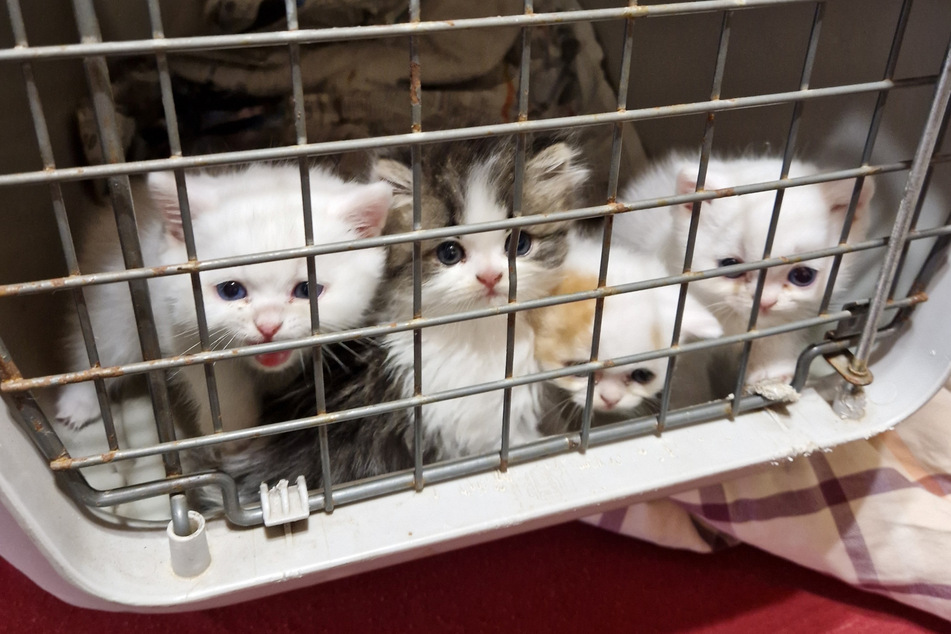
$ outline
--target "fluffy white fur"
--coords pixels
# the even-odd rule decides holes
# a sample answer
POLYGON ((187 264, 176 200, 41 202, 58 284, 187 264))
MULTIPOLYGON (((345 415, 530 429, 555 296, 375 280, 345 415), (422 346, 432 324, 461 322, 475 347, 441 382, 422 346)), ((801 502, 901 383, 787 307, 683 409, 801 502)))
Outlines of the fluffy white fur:
MULTIPOLYGON (((679 286, 665 286, 609 296, 604 301, 599 342, 599 359, 613 359, 662 349, 671 345, 679 294, 679 286)), ((536 349, 543 369, 550 370, 588 362, 594 322, 594 300, 589 300, 581 304, 560 305, 534 311, 532 316, 538 332, 536 349)), ((667 364, 665 357, 634 364, 607 368, 596 373, 592 407, 598 412, 631 413, 645 401, 653 398, 663 387, 667 364)), ((569 241, 569 253, 564 266, 565 280, 556 292, 574 292, 596 288, 600 267, 602 242, 600 236, 587 238, 573 233, 569 241)), ((624 243, 615 243, 610 253, 606 284, 612 286, 666 277, 667 271, 658 259, 642 254, 636 254, 624 243)), ((716 319, 695 300, 687 296, 680 339, 717 337, 723 332, 716 319)), ((588 374, 580 374, 555 379, 553 383, 570 393, 572 402, 581 407, 585 406, 588 374)))
MULTIPOLYGON (((776 192, 766 192, 720 198, 703 202, 692 269, 698 272, 714 268, 728 261, 751 262, 762 258, 776 192)), ((771 256, 790 256, 837 245, 854 187, 853 179, 786 189, 771 256)), ((778 266, 768 269, 756 327, 766 328, 816 316, 833 261, 832 257, 778 266), (794 284, 810 277, 809 284, 794 284)), ((640 251, 661 256, 671 274, 681 272, 692 204, 630 212, 615 219, 615 235, 640 251)), ((716 315, 728 335, 746 332, 758 275, 756 271, 733 278, 722 276, 692 283, 689 290, 716 315)), ((698 161, 685 155, 674 154, 656 163, 626 187, 621 199, 627 202, 695 192, 698 161)), ((808 334, 798 331, 755 341, 752 349, 746 381, 751 384, 790 380, 808 334)), ((711 190, 775 180, 780 176, 781 158, 753 156, 733 159, 712 158, 703 189, 711 190)), ((857 206, 849 241, 861 240, 865 234, 869 203, 875 186, 866 178, 857 206)), ((795 160, 790 167, 790 178, 820 173, 818 166, 795 160)), ((848 283, 850 275, 850 257, 845 257, 836 280, 838 287, 848 283)))
MULTIPOLYGON (((206 260, 303 246, 305 242, 299 168, 295 165, 260 165, 221 173, 187 173, 188 194, 198 259, 206 260)), ((299 284, 307 280, 306 259, 295 259, 207 271, 200 274, 202 294, 213 348, 221 349, 308 336, 311 331, 309 300, 294 294, 299 284), (219 284, 236 281, 244 290, 244 296, 230 301, 220 295, 219 284)), ((311 200, 315 239, 318 245, 380 234, 393 196, 388 183, 361 184, 348 182, 317 168, 310 170, 311 200)), ((317 282, 323 286, 319 301, 321 329, 336 330, 359 325, 375 292, 384 264, 384 250, 376 248, 324 255, 316 257, 317 282)), ((303 365, 300 351, 217 362, 215 368, 224 428, 237 429, 258 424, 260 388, 274 389, 293 378, 303 365)), ((153 173, 132 188, 145 266, 177 265, 187 261, 175 182, 172 173, 153 173)), ((124 283, 89 287, 84 291, 103 367, 142 360, 128 288, 124 283)), ((164 356, 200 351, 191 281, 186 274, 149 280, 152 308, 164 356)), ((82 248, 85 273, 124 269, 111 210, 102 209, 88 232, 82 248)), ((72 428, 80 428, 101 415, 93 384, 79 383, 63 387, 55 409, 58 421, 72 428)), ((172 373, 196 413, 197 432, 211 433, 212 422, 203 369, 199 364, 172 373)), ((89 367, 79 330, 73 323, 67 344, 71 369, 89 367)))

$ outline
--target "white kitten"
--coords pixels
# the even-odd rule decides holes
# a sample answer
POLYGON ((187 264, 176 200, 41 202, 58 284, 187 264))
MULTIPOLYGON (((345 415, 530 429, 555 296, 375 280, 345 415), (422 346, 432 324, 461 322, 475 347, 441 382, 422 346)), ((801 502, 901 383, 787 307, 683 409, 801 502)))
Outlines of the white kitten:
MULTIPOLYGON (((605 360, 669 348, 674 328, 680 286, 664 286, 605 297, 602 316, 598 358, 605 360)), ((536 355, 543 369, 550 370, 587 363, 590 357, 595 308, 595 299, 531 310, 530 317, 536 332, 535 345, 536 355)), ((631 414, 645 402, 649 403, 663 389, 667 358, 659 358, 634 364, 607 368, 595 373, 595 385, 592 405, 595 412, 631 414)), ((601 259, 601 235, 589 237, 571 234, 562 282, 552 294, 564 294, 596 289, 601 259)), ((625 243, 615 242, 611 249, 606 284, 612 286, 666 277, 666 268, 650 255, 634 253, 625 243)), ((690 337, 711 338, 722 334, 722 329, 714 317, 695 300, 688 296, 683 317, 681 341, 690 337)), ((580 407, 585 406, 588 374, 580 373, 552 380, 554 384, 568 392, 573 402, 580 407)))
MULTIPOLYGON (((318 289, 308 289, 306 259, 285 260, 206 271, 200 274, 202 295, 213 349, 222 349, 307 336, 312 332, 308 294, 318 292, 321 330, 336 330, 360 325, 376 289, 384 264, 384 249, 375 248, 316 256, 318 289)), ((305 242, 299 170, 296 165, 259 165, 220 173, 187 173, 188 194, 198 259, 206 260, 303 246, 305 242)), ((378 235, 384 225, 392 194, 388 184, 349 184, 323 169, 310 170, 312 216, 316 243, 328 243, 378 235)), ((238 429, 258 424, 260 390, 279 387, 295 377, 303 365, 302 351, 285 351, 217 362, 215 368, 224 428, 238 429)), ((146 267, 185 263, 187 259, 175 183, 172 173, 151 173, 144 183, 136 183, 133 192, 143 257, 146 267)), ((142 360, 129 290, 125 284, 91 286, 84 290, 102 367, 142 360)), ((200 351, 191 281, 186 274, 149 280, 152 308, 163 356, 200 351)), ((111 211, 103 208, 83 243, 84 272, 120 270, 124 268, 111 211)), ((66 385, 59 394, 56 420, 72 428, 80 428, 101 415, 93 384, 88 382, 66 385)), ((210 433, 213 429, 203 367, 197 364, 169 374, 184 387, 185 397, 196 411, 197 432, 210 433)), ((74 322, 67 342, 71 369, 89 367, 80 334, 74 322)))
MULTIPOLYGON (((698 271, 761 259, 776 194, 772 191, 706 200, 702 208, 691 270, 698 271)), ((837 245, 855 183, 852 179, 786 189, 771 255, 775 257, 795 255, 837 245)), ((833 261, 832 257, 774 266, 768 270, 757 319, 757 328, 767 328, 817 316, 833 261)), ((624 213, 615 220, 615 235, 642 251, 662 256, 671 275, 681 273, 692 204, 624 213)), ((692 283, 689 290, 716 315, 728 335, 746 332, 759 272, 755 271, 728 277, 722 276, 692 283)), ((747 376, 748 384, 790 381, 798 357, 809 340, 809 331, 797 331, 754 341, 747 376)), ((675 153, 652 166, 626 187, 621 199, 627 202, 695 192, 698 161, 675 153)), ((782 161, 779 157, 748 157, 731 159, 711 158, 704 187, 705 191, 770 181, 779 178, 782 161)), ((867 178, 859 198, 849 240, 863 240, 874 185, 867 178)), ((818 174, 821 170, 813 164, 793 160, 789 173, 790 177, 818 174)), ((848 283, 851 258, 845 257, 837 276, 838 287, 848 283)))

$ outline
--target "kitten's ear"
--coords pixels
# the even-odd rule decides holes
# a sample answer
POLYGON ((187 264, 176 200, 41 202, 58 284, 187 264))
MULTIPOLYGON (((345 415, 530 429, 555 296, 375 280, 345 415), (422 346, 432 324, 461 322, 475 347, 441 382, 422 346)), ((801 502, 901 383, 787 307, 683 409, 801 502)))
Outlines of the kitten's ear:
MULTIPOLYGON (((855 179, 833 181, 821 184, 822 191, 832 213, 844 213, 848 210, 855 184, 855 179)), ((865 177, 856 207, 855 218, 863 218, 865 214, 875 189, 874 182, 871 178, 865 177)))
POLYGON ((575 193, 589 177, 589 170, 579 162, 580 150, 562 141, 545 148, 528 160, 525 169, 526 183, 531 195, 543 195, 548 199, 556 201, 574 198, 575 193))
MULTIPOLYGON (((698 167, 694 164, 687 164, 679 170, 676 180, 676 195, 694 194, 697 190, 697 173, 698 167)), ((717 178, 708 172, 705 179, 704 187, 704 191, 708 191, 718 189, 717 178)), ((691 214, 694 203, 683 203, 677 207, 691 214)), ((703 201, 708 205, 712 201, 703 201)))
POLYGON ((379 236, 382 232, 393 197, 392 186, 387 182, 378 182, 371 184, 358 186, 352 191, 340 197, 331 203, 329 210, 331 214, 338 216, 354 229, 359 237, 364 238, 379 236))
POLYGON ((714 339, 723 336, 724 332, 722 326, 709 310, 692 296, 688 294, 685 299, 682 327, 682 332, 685 337, 696 339, 714 339))
MULTIPOLYGON (((150 199, 155 207, 162 215, 169 234, 179 241, 184 241, 184 235, 176 181, 173 171, 151 172, 147 177, 146 184, 150 199)), ((193 180, 188 187, 188 200, 190 214, 193 218, 214 205, 214 195, 211 191, 207 191, 193 180)))
POLYGON ((410 167, 399 161, 387 158, 381 158, 374 163, 371 172, 371 179, 385 181, 391 185, 395 194, 400 195, 410 195, 412 191, 412 171, 410 167))

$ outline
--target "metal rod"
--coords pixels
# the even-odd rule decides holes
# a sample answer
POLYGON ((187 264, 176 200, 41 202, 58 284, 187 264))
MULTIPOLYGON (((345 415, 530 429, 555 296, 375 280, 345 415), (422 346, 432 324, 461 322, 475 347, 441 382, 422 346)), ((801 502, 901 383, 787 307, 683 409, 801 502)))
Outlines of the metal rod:
MULTIPOLYGON (((632 63, 634 19, 629 17, 625 22, 624 42, 622 46, 621 61, 617 91, 617 112, 626 111, 630 79, 630 68, 632 63)), ((615 123, 612 132, 612 148, 606 196, 607 204, 616 202, 619 179, 623 137, 623 123, 615 123)), ((588 377, 579 435, 579 451, 583 452, 587 450, 593 418, 595 376, 593 373, 588 377)), ((598 288, 603 288, 606 283, 613 230, 613 216, 607 215, 603 221, 601 255, 598 278, 598 288)), ((595 303, 595 307, 589 361, 596 361, 600 353, 600 342, 604 305, 604 297, 599 297, 595 303)), ((636 6, 636 0, 631 0, 628 6, 636 6)))
MULTIPOLYGON (((829 172, 820 174, 718 190, 708 190, 691 194, 644 200, 631 203, 615 203, 516 219, 508 219, 454 227, 419 230, 412 232, 351 241, 280 250, 249 255, 204 260, 199 262, 150 268, 139 268, 113 272, 54 278, 48 280, 0 285, 0 297, 33 294, 96 284, 102 284, 226 268, 357 249, 368 248, 491 231, 511 229, 517 226, 527 226, 584 219, 651 208, 692 202, 812 184, 908 169, 910 161, 829 172)), ((933 163, 951 161, 951 154, 936 157, 933 163)))
MULTIPOLYGON (((812 24, 800 80, 800 91, 808 90, 812 71, 814 67, 825 7, 825 3, 819 2, 815 7, 812 24)), ((786 180, 796 151, 801 116, 805 103, 796 99, 793 106, 793 111, 787 135, 779 180, 786 180)), ((772 249, 782 208, 785 193, 785 189, 777 189, 775 196, 775 200, 763 250, 762 260, 771 257, 772 249)), ((744 343, 738 369, 733 402, 734 412, 739 406, 740 397, 744 390, 749 360, 753 343, 749 341, 744 343)), ((761 269, 758 274, 748 321, 747 331, 755 330, 760 309, 760 304, 769 269, 761 269)))
MULTIPOLYGON (((912 0, 905 0, 897 22, 883 76, 887 80, 893 78, 902 46, 912 6, 912 0)), ((860 163, 865 166, 869 163, 882 121, 889 92, 884 90, 878 94, 869 127, 860 163)), ((846 242, 848 238, 854 219, 859 195, 864 182, 864 177, 858 177, 844 222, 842 232, 840 236, 840 242, 846 242)), ((841 256, 834 256, 824 295, 820 304, 819 313, 825 312, 830 304, 841 264, 841 256)))
MULTIPOLYGON (((503 379, 417 396, 394 400, 386 403, 370 405, 253 428, 225 432, 219 435, 183 439, 172 442, 164 442, 145 448, 121 450, 109 454, 70 459, 61 459, 51 462, 51 468, 58 470, 90 466, 107 462, 143 457, 173 450, 189 450, 231 441, 248 440, 323 425, 335 424, 443 401, 532 384, 577 373, 598 371, 605 368, 629 365, 655 359, 727 346, 746 341, 834 323, 854 316, 847 309, 825 315, 753 332, 734 335, 712 340, 703 340, 684 344, 675 349, 664 349, 635 354, 553 370, 534 373, 509 379, 503 379)), ((923 300, 914 297, 891 303, 887 309, 894 310, 923 300)))
MULTIPOLYGON (((307 144, 307 133, 305 103, 301 65, 301 54, 299 42, 290 42, 288 47, 294 116, 296 144, 300 146, 307 144)), ((301 187, 301 195, 305 241, 306 246, 314 245, 314 225, 313 221, 310 170, 307 157, 301 155, 298 159, 301 187)), ((333 486, 329 440, 325 429, 321 429, 318 435, 322 479, 324 490, 324 512, 331 513, 334 507, 332 490, 333 486)), ((325 383, 323 373, 323 353, 322 346, 318 344, 312 348, 311 360, 314 378, 316 414, 326 413, 325 383)), ((308 297, 310 310, 311 334, 316 335, 320 333, 320 323, 318 297, 315 292, 309 292, 308 297)), ((299 26, 296 0, 285 0, 285 13, 287 21, 287 32, 292 33, 299 31, 299 26)), ((306 260, 308 284, 309 289, 318 289, 316 261, 314 256, 309 256, 306 260)))
POLYGON ((645 18, 713 12, 728 9, 743 9, 814 2, 816 0, 704 0, 704 1, 590 10, 561 11, 528 15, 521 14, 452 20, 410 22, 388 25, 376 25, 259 33, 170 38, 163 40, 134 40, 118 42, 90 42, 79 45, 62 45, 0 50, 0 62, 73 58, 89 56, 115 56, 240 48, 256 48, 266 46, 284 46, 291 43, 306 44, 362 40, 487 28, 537 26, 584 23, 632 18, 645 18))
MULTIPOLYGON (((157 53, 156 58, 162 102, 171 157, 178 158, 182 157, 182 152, 173 92, 167 58, 164 53, 157 53)), ((186 254, 189 262, 198 262, 185 174, 183 169, 176 169, 174 172, 186 254)), ((192 272, 190 277, 201 351, 208 351, 212 349, 207 322, 200 276, 197 272, 192 272)), ((223 429, 214 363, 209 363, 204 365, 204 371, 213 429, 219 434, 223 429)), ((148 0, 149 15, 153 38, 165 38, 160 9, 158 0, 148 0)))
POLYGON ((896 273, 900 255, 909 231, 914 212, 929 165, 929 159, 934 150, 951 93, 951 44, 949 44, 930 111, 915 154, 889 240, 876 291, 871 303, 866 323, 850 370, 858 375, 866 374, 868 360, 876 335, 876 325, 887 300, 887 294, 896 273))
MULTIPOLYGON (((721 28, 716 61, 711 89, 710 101, 716 101, 720 99, 732 27, 733 11, 724 13, 721 23, 721 28)), ((707 116, 702 142, 700 160, 695 186, 696 191, 703 191, 714 139, 716 113, 710 112, 707 116)), ((657 434, 664 431, 670 404, 670 398, 677 357, 672 357, 668 360, 657 420, 657 434)), ((692 263, 700 217, 701 201, 693 202, 682 271, 686 273, 692 269, 692 263)), ((671 346, 675 346, 679 343, 689 286, 686 282, 680 286, 675 317, 675 324, 671 339, 671 346)))
MULTIPOLYGON (((34 130, 43 165, 45 170, 55 169, 55 158, 40 95, 35 80, 31 63, 24 62, 21 68, 24 79, 34 130)), ((60 183, 49 184, 54 217, 62 249, 70 276, 81 274, 80 267, 66 211, 65 200, 60 183)), ((82 288, 72 289, 70 294, 76 310, 77 322, 84 344, 90 369, 101 365, 93 331, 82 288)), ((114 450, 119 447, 107 389, 103 379, 93 379, 101 415, 104 432, 109 449, 114 450)), ((17 46, 29 46, 19 0, 8 0, 7 5, 17 46)))
MULTIPOLYGON (((530 89, 530 73, 532 28, 524 26, 521 31, 521 50, 519 80, 517 121, 523 122, 528 120, 530 89)), ((521 133, 516 137, 515 156, 515 169, 513 181, 512 209, 511 218, 520 218, 522 214, 526 156, 527 134, 521 133)), ((517 251, 521 228, 517 226, 511 230, 507 255, 508 261, 508 302, 513 305, 517 300, 518 281, 517 268, 517 251)), ((500 471, 507 470, 510 443, 511 407, 512 391, 507 388, 503 392, 500 452, 500 471)), ((507 314, 506 327, 506 348, 504 364, 504 376, 509 379, 513 376, 516 329, 516 321, 521 318, 515 312, 507 314)), ((530 15, 534 10, 532 0, 523 0, 523 14, 530 15)))
MULTIPOLYGON (((409 39, 410 68, 409 69, 411 124, 410 136, 417 137, 422 134, 422 104, 421 71, 419 57, 418 37, 414 34, 409 39)), ((424 437, 422 404, 414 406, 412 413, 414 470, 413 479, 413 489, 420 491, 425 487, 423 456, 424 437)), ((412 144, 411 150, 412 192, 412 225, 414 231, 420 231, 422 227, 422 176, 421 157, 422 147, 418 144, 412 144)), ((413 313, 414 321, 422 318, 422 248, 420 239, 412 241, 413 299, 413 313)), ((419 397, 423 393, 422 370, 422 349, 423 333, 421 328, 414 328, 412 332, 413 340, 413 395, 419 397)), ((409 0, 409 19, 411 24, 418 25, 421 21, 420 4, 419 0, 409 0)))
MULTIPOLYGON (((657 279, 618 285, 592 290, 532 300, 527 300, 492 308, 467 311, 445 316, 414 319, 410 321, 353 329, 343 332, 326 333, 290 341, 244 346, 223 351, 214 351, 175 356, 149 361, 27 379, 10 379, 0 383, 0 391, 8 393, 81 381, 97 377, 104 378, 142 373, 157 369, 167 369, 200 363, 302 348, 320 344, 336 343, 362 338, 389 334, 527 310, 575 301, 595 299, 609 295, 679 284, 688 281, 697 281, 726 274, 742 273, 780 265, 826 257, 840 253, 856 252, 883 247, 888 239, 880 238, 850 245, 839 245, 790 257, 786 256, 657 279)), ((920 232, 920 239, 932 237, 941 233, 941 229, 920 232)))
MULTIPOLYGON (((122 163, 124 159, 118 128, 108 69, 104 57, 90 57, 83 60, 104 158, 109 163, 122 163)), ((115 214, 124 261, 126 268, 141 268, 143 264, 128 176, 116 176, 108 179, 110 196, 115 214)), ((143 280, 130 280, 129 284, 143 359, 147 361, 162 358, 147 283, 143 280)), ((157 370, 147 374, 149 388, 160 439, 166 441, 174 440, 175 434, 164 372, 157 370)), ((74 14, 83 42, 99 42, 101 38, 92 0, 73 0, 74 14)), ((173 452, 163 454, 167 475, 181 475, 179 456, 173 452)))
POLYGON ((179 168, 183 169, 264 161, 295 159, 301 156, 320 156, 363 150, 463 140, 523 132, 543 132, 707 113, 783 104, 796 100, 810 100, 917 87, 934 83, 937 76, 931 75, 897 80, 887 80, 794 91, 638 109, 542 119, 403 134, 315 143, 304 146, 288 146, 200 155, 173 160, 159 159, 127 162, 120 165, 97 165, 0 175, 0 187, 24 184, 91 179, 179 168))

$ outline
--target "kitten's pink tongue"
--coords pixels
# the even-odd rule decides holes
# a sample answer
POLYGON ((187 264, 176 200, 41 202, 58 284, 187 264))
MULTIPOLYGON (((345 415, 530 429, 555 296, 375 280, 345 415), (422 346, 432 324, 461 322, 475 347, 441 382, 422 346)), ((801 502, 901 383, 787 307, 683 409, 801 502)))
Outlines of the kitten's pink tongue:
POLYGON ((283 351, 272 353, 268 353, 255 356, 256 361, 260 364, 266 367, 274 367, 282 365, 290 358, 292 351, 283 351))

